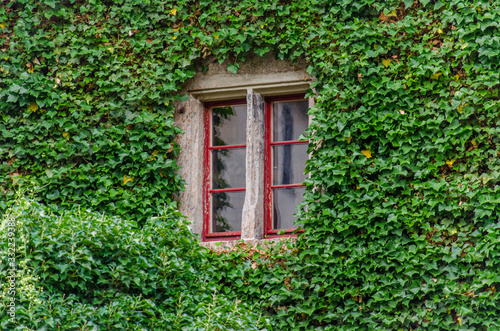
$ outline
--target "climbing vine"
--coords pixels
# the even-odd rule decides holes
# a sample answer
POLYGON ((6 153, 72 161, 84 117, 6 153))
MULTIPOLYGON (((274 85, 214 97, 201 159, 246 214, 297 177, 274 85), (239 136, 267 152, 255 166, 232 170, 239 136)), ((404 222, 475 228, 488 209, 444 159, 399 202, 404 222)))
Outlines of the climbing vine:
POLYGON ((239 1, 97 1, 19 1, 3 3, 0 10, 0 209, 5 212, 11 207, 16 185, 31 181, 37 198, 60 212, 77 205, 145 224, 166 205, 175 210, 174 197, 183 187, 176 162, 179 149, 173 138, 182 132, 174 126, 173 111, 183 83, 202 69, 203 59, 213 56, 234 73, 250 54, 292 60, 305 59, 309 71, 317 80, 313 83, 317 104, 309 111, 313 118, 309 133, 311 158, 308 162, 305 201, 299 213, 304 232, 296 243, 269 249, 243 249, 202 259, 215 267, 214 278, 221 293, 261 308, 275 329, 292 330, 330 329, 335 330, 427 330, 498 329, 499 243, 499 162, 500 6, 496 1, 431 0, 379 1, 375 0, 239 1))

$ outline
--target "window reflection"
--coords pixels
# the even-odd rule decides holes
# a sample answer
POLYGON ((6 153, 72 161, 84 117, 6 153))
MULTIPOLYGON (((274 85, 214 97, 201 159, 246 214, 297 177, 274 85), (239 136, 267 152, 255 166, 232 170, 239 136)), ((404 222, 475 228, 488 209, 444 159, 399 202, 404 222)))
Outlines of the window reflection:
POLYGON ((241 146, 246 143, 246 104, 211 108, 211 145, 209 146, 210 168, 211 177, 210 190, 219 190, 216 192, 210 192, 211 200, 211 207, 209 231, 213 233, 222 232, 232 232, 241 231, 241 217, 245 195, 245 191, 231 191, 231 189, 244 189, 246 177, 246 148, 241 146))
POLYGON ((308 100, 301 100, 297 101, 276 102, 273 104, 272 123, 272 181, 271 185, 272 193, 272 229, 289 229, 297 227, 294 223, 296 219, 293 215, 295 214, 297 205, 303 200, 303 194, 306 190, 301 184, 305 179, 304 171, 306 162, 308 158, 307 150, 308 146, 307 142, 299 142, 298 140, 307 128, 309 120, 307 113, 308 107, 308 100))
POLYGON ((303 201, 303 196, 305 191, 305 187, 297 187, 293 188, 289 188, 273 189, 273 229, 285 229, 296 228, 297 226, 295 223, 298 217, 293 216, 297 209, 298 204, 303 201))
POLYGON ((221 146, 245 144, 246 140, 246 105, 233 105, 235 106, 217 107, 212 108, 212 124, 213 128, 212 139, 212 146, 221 146))
POLYGON ((243 207, 245 192, 241 191, 242 192, 225 192, 212 194, 212 232, 226 232, 241 231, 241 218, 243 207))

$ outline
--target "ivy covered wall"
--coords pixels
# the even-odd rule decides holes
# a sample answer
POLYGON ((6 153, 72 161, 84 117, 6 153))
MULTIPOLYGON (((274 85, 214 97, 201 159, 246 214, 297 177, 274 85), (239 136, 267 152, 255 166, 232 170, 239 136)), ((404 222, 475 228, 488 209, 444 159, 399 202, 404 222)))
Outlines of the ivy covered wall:
POLYGON ((296 245, 271 251, 244 250, 210 257, 218 292, 260 308, 271 322, 271 329, 392 330, 438 329, 445 330, 494 330, 499 328, 500 237, 499 141, 500 5, 497 1, 432 0, 378 1, 374 0, 290 1, 160 1, 156 0, 90 1, 4 1, 0 7, 0 208, 5 212, 12 205, 16 184, 31 182, 38 200, 66 209, 77 205, 145 224, 165 206, 176 209, 173 199, 184 183, 177 173, 175 136, 180 133, 173 123, 173 105, 184 82, 196 74, 201 59, 214 54, 233 73, 250 54, 276 54, 279 59, 306 59, 309 72, 318 79, 313 87, 318 94, 316 106, 311 111, 309 178, 301 222, 305 231, 296 245))

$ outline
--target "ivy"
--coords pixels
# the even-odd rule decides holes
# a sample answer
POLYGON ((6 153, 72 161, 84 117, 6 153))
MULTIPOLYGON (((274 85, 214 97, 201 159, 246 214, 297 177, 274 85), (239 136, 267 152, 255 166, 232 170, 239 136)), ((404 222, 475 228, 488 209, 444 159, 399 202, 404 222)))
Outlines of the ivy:
POLYGON ((499 4, 494 1, 433 0, 399 1, 356 0, 260 1, 69 1, 11 1, 0 9, 0 143, 1 209, 6 212, 12 204, 16 184, 33 181, 38 199, 62 211, 76 205, 146 224, 165 205, 175 209, 174 197, 183 187, 176 161, 179 150, 174 138, 182 132, 174 126, 174 105, 184 82, 201 70, 202 59, 213 56, 234 73, 250 54, 294 61, 304 58, 313 77, 316 105, 309 111, 313 119, 309 132, 311 158, 308 162, 305 201, 299 213, 304 232, 297 242, 265 250, 243 249, 205 259, 214 266, 218 290, 232 298, 258 305, 271 320, 274 329, 291 330, 333 329, 337 330, 498 329, 498 239, 500 154, 498 124, 500 73, 499 4))

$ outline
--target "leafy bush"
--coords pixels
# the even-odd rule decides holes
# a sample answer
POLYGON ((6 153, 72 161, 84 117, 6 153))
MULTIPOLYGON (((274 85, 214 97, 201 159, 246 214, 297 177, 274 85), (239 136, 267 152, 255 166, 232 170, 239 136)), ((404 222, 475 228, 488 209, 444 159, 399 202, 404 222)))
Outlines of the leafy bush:
MULTIPOLYGON (((60 327, 73 324, 72 309, 95 323, 121 324, 128 307, 139 299, 138 325, 168 321, 170 328, 208 323, 199 307, 214 307, 209 313, 222 318, 218 299, 257 305, 272 321, 274 329, 395 330, 435 329, 439 330, 500 329, 498 244, 500 149, 500 61, 499 1, 431 0, 190 1, 131 0, 109 1, 38 1, 18 0, 0 8, 0 210, 9 211, 19 177, 36 182, 36 199, 64 208, 76 205, 123 217, 116 221, 94 221, 88 229, 77 224, 81 219, 72 211, 74 223, 63 215, 44 231, 35 223, 50 224, 43 216, 27 216, 26 248, 44 261, 29 259, 24 272, 26 298, 45 295, 32 311, 45 313, 59 299, 58 309, 68 309, 46 318, 68 319, 60 327), (182 179, 177 175, 174 106, 183 83, 203 69, 203 59, 213 56, 234 72, 251 53, 293 60, 304 57, 310 73, 315 77, 316 105, 309 111, 313 118, 309 133, 311 158, 306 167, 310 174, 300 220, 305 230, 297 246, 259 253, 244 250, 208 258, 185 228, 177 228, 180 217, 150 220, 164 203, 170 216, 175 212, 174 195, 182 189, 182 179), (97 308, 99 318, 93 319, 92 306, 97 308), (172 224, 164 229, 154 222, 172 224)), ((23 299, 23 323, 46 323, 30 317, 28 299, 23 299)))
MULTIPOLYGON (((14 222, 16 226, 16 257, 20 271, 16 279, 18 288, 15 327, 11 324, 7 310, 8 298, 7 265, 2 265, 0 271, 3 287, 3 298, 0 307, 2 329, 20 330, 27 328, 37 330, 44 327, 53 330, 67 330, 79 328, 87 330, 121 329, 142 330, 238 330, 245 329, 256 330, 266 325, 266 321, 257 314, 251 311, 250 306, 220 294, 212 277, 214 270, 208 262, 205 249, 199 247, 197 239, 192 235, 185 220, 172 208, 165 208, 160 215, 148 221, 142 229, 138 228, 137 223, 82 210, 68 211, 59 216, 52 214, 50 210, 30 200, 23 199, 3 217, 0 235, 1 246, 7 248, 7 222, 14 222)), ((6 260, 7 249, 2 249, 0 259, 6 260)))

